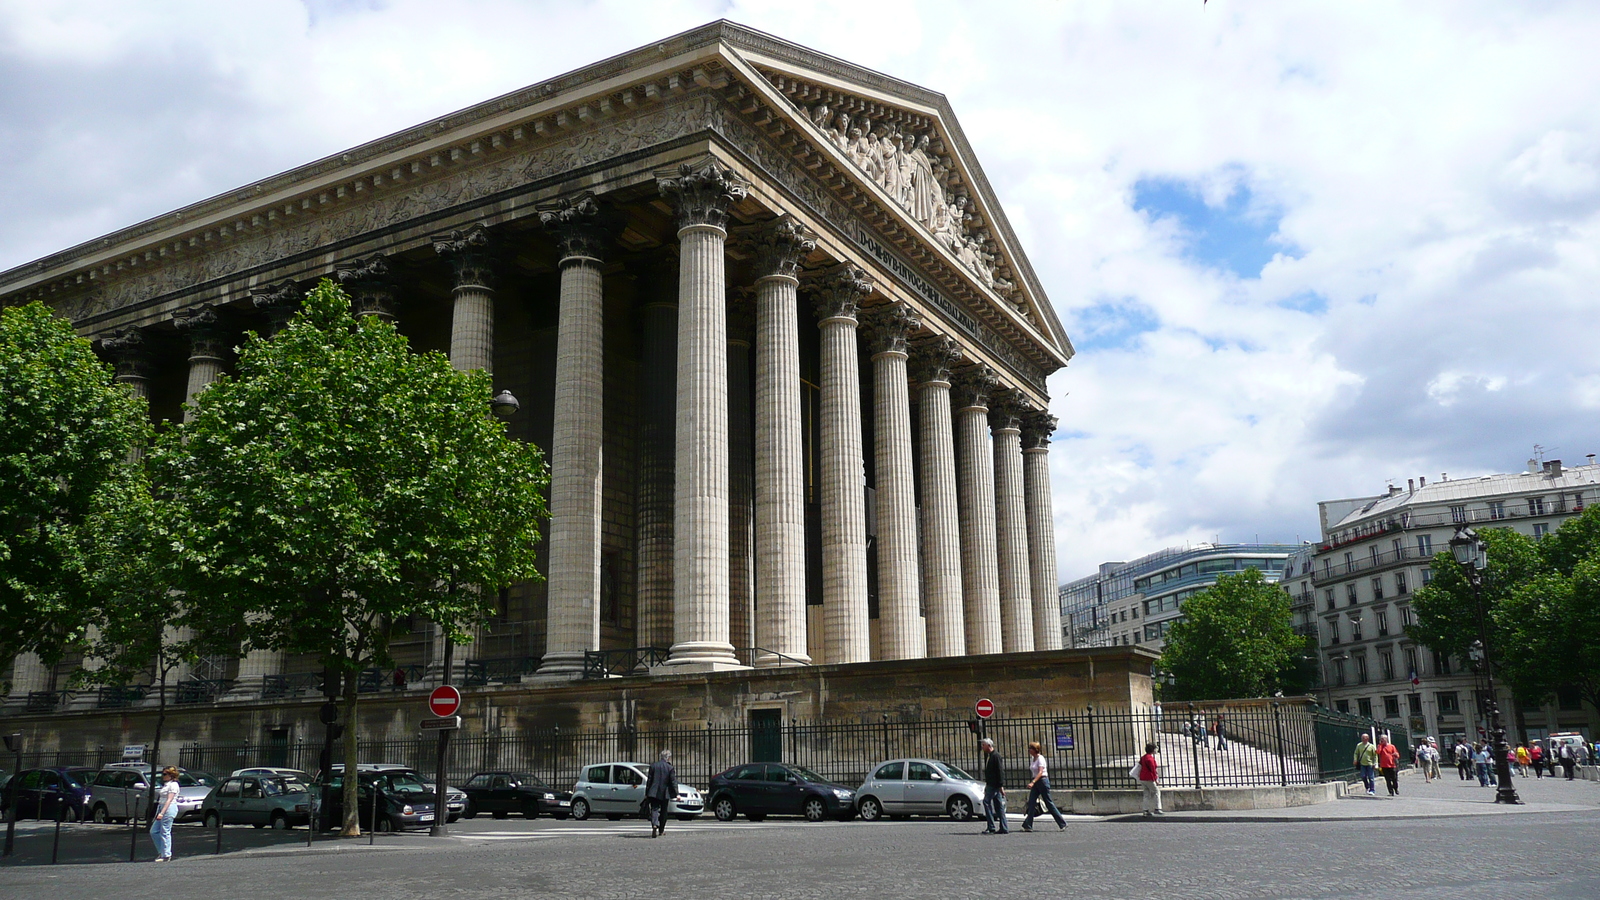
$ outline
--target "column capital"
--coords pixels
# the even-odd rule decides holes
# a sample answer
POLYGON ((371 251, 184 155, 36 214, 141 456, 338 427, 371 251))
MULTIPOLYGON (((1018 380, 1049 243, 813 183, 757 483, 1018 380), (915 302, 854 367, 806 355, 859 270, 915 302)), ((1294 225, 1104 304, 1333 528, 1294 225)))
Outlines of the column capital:
POLYGON ((875 354, 889 352, 907 354, 910 335, 922 328, 922 320, 919 314, 905 303, 894 302, 864 310, 863 319, 867 327, 871 352, 875 354))
POLYGON ((673 202, 680 230, 695 226, 712 226, 725 230, 730 207, 748 195, 748 188, 742 179, 714 159, 709 158, 697 163, 683 162, 674 173, 657 176, 658 191, 673 202))
POLYGON ((285 281, 275 285, 263 285, 252 288, 250 294, 252 305, 260 312, 264 313, 268 320, 267 337, 271 336, 284 327, 301 305, 305 293, 294 281, 285 281))
POLYGON ((143 330, 136 326, 129 326, 118 330, 100 340, 101 347, 113 360, 117 379, 145 379, 151 375, 151 361, 143 330))
POLYGON ((457 289, 468 287, 484 290, 492 289, 494 280, 491 258, 487 252, 492 241, 486 227, 480 224, 434 236, 431 240, 436 254, 449 259, 453 265, 457 289))
POLYGON ((862 300, 873 290, 873 282, 866 272, 852 263, 843 263, 828 270, 814 283, 813 300, 815 314, 824 322, 831 319, 846 319, 855 320, 862 300))
POLYGON ((983 364, 977 364, 954 374, 952 381, 952 399, 953 407, 958 410, 971 408, 988 409, 991 395, 998 388, 999 383, 991 368, 983 364))
POLYGON ((913 376, 919 383, 950 383, 952 366, 962 361, 963 353, 956 341, 946 335, 936 335, 913 342, 911 352, 913 376))
POLYGON ((369 258, 348 261, 336 264, 335 273, 338 280, 352 295, 352 307, 357 316, 375 315, 392 320, 396 317, 394 292, 390 277, 391 271, 385 255, 377 255, 369 258))
POLYGON ((1017 393, 1014 389, 1002 387, 992 391, 989 415, 991 428, 997 433, 1008 431, 1020 433, 1025 416, 1033 410, 1017 393))
POLYGON ((538 214, 541 225, 555 238, 563 264, 570 260, 585 259, 603 261, 606 239, 606 233, 601 221, 601 208, 592 192, 585 191, 573 197, 560 199, 540 209, 538 214))
POLYGON ((1023 451, 1033 450, 1048 451, 1051 436, 1058 424, 1058 419, 1043 410, 1031 410, 1024 418, 1022 430, 1023 451))
POLYGON ((190 360, 205 359, 221 360, 225 352, 225 341, 221 331, 221 319, 216 308, 207 303, 174 312, 172 321, 176 329, 188 337, 190 345, 190 360))
POLYGON ((816 247, 816 236, 792 215, 784 214, 758 228, 752 236, 757 279, 778 276, 797 278, 801 263, 816 247))

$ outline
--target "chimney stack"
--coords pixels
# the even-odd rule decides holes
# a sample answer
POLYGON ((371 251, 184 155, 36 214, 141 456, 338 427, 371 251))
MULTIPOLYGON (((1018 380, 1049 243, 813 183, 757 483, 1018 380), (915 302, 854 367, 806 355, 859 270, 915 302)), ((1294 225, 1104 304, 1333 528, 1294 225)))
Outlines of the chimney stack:
POLYGON ((1538 460, 1530 457, 1527 462, 1527 469, 1530 474, 1538 474, 1540 471, 1540 464, 1538 460))
POLYGON ((1426 484, 1426 479, 1424 475, 1419 478, 1419 488, 1425 488, 1426 484))
POLYGON ((1408 485, 1408 493, 1413 494, 1415 493, 1416 489, 1415 479, 1409 478, 1407 479, 1408 485))

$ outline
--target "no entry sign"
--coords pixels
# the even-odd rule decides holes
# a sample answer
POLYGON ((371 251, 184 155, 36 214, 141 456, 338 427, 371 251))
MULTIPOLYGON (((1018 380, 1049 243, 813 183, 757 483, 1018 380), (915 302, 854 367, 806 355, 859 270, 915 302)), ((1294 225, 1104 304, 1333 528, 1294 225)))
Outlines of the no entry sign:
POLYGON ((430 694, 428 701, 429 711, 435 716, 443 718, 455 715, 461 704, 461 694, 454 686, 442 685, 434 689, 430 694))
POLYGON ((995 707, 991 700, 985 698, 977 701, 975 708, 977 715, 983 719, 988 719, 993 715, 995 707))

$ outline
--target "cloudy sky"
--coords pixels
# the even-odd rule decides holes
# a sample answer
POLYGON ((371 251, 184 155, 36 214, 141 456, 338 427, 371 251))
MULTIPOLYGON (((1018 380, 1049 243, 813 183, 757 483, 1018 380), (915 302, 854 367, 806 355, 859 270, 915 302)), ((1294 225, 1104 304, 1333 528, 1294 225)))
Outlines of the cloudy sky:
POLYGON ((1052 380, 1053 410, 1063 423, 1052 452, 1062 580, 1090 573, 1097 564, 1187 542, 1311 539, 1317 531, 1316 500, 1381 492, 1387 480, 1518 470, 1538 445, 1570 464, 1599 449, 1600 369, 1595 352, 1600 326, 1600 5, 1580 2, 1105 2, 470 2, 348 0, 100 3, 0 0, 0 269, 722 16, 946 93, 1079 351, 1052 380))

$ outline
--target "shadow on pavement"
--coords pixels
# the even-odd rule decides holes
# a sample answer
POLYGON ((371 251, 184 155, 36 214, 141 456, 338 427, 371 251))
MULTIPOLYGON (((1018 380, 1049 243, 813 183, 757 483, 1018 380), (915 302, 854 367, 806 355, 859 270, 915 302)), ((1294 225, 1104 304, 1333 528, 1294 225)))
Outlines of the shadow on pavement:
MULTIPOLYGON (((151 863, 155 856, 154 845, 144 823, 135 832, 127 825, 79 824, 62 824, 56 858, 57 865, 129 864, 131 845, 136 863, 151 863)), ((228 826, 223 829, 220 856, 256 850, 306 848, 306 831, 302 828, 280 831, 243 826, 228 826)), ((0 859, 0 867, 47 866, 51 864, 52 847, 55 842, 55 823, 47 821, 19 821, 16 826, 15 847, 12 857, 0 859)), ((217 832, 194 822, 173 826, 173 856, 178 859, 218 855, 217 832)), ((360 841, 364 846, 368 838, 345 839, 319 832, 312 845, 313 849, 360 841)), ((407 836, 379 834, 377 840, 378 845, 402 840, 407 836)))

